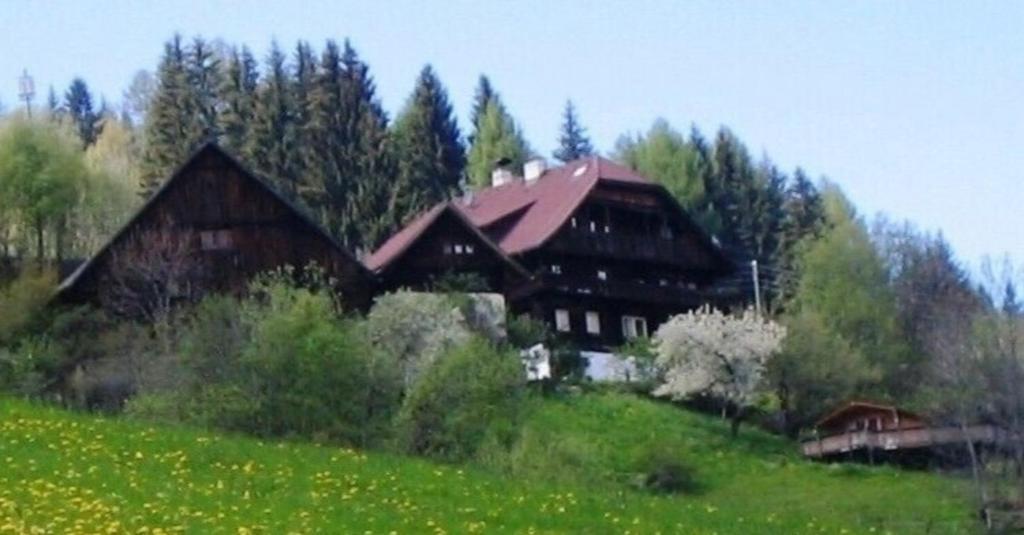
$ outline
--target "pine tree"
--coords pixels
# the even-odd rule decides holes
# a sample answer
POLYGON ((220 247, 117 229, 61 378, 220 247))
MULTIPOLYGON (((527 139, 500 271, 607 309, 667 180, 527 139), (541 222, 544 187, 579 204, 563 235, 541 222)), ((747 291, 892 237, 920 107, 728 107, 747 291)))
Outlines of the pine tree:
POLYGON ((143 197, 150 195, 171 170, 182 163, 192 149, 192 132, 197 129, 193 124, 196 120, 195 100, 189 96, 191 91, 185 51, 180 35, 175 35, 166 45, 158 69, 156 87, 145 121, 145 145, 142 158, 141 189, 143 197))
POLYGON ((825 221, 824 209, 820 193, 802 169, 798 167, 793 174, 793 178, 785 194, 783 205, 783 219, 779 239, 779 249, 777 265, 779 290, 783 302, 794 293, 798 274, 797 257, 799 244, 815 237, 821 232, 825 221))
POLYGON ((57 119, 61 110, 61 106, 54 88, 51 84, 49 88, 47 100, 47 108, 48 116, 52 119, 57 119))
POLYGON ((293 150, 290 151, 287 166, 291 175, 299 177, 297 191, 299 199, 304 199, 308 205, 313 206, 309 201, 315 194, 315 189, 308 179, 307 162, 315 159, 316 155, 309 153, 312 148, 310 141, 310 128, 312 108, 312 95, 316 81, 317 71, 317 61, 314 51, 308 43, 301 41, 296 45, 294 56, 294 70, 291 82, 290 93, 292 108, 292 119, 289 123, 288 134, 293 141, 293 150))
MULTIPOLYGON (((497 101, 500 107, 500 100, 489 79, 486 75, 480 75, 474 96, 474 100, 470 116, 470 125, 472 130, 468 138, 468 142, 471 146, 475 139, 476 133, 479 129, 481 119, 488 104, 493 101, 497 101)), ((500 111, 505 114, 503 106, 500 111)))
POLYGON ((490 184, 491 176, 495 162, 507 158, 514 168, 521 168, 531 152, 514 120, 506 113, 502 111, 504 107, 496 99, 492 99, 487 105, 480 120, 475 138, 469 152, 467 167, 471 185, 484 188, 490 184))
POLYGON ((224 104, 220 114, 220 129, 223 134, 223 144, 237 154, 249 157, 244 151, 249 147, 250 130, 255 116, 255 103, 258 75, 256 62, 248 48, 243 46, 240 53, 237 48, 232 48, 223 78, 220 99, 224 104))
POLYGON ((387 225, 385 220, 393 161, 389 152, 386 116, 375 95, 375 88, 366 66, 347 40, 342 53, 335 42, 329 40, 323 53, 310 103, 309 158, 306 162, 315 192, 311 203, 317 207, 325 224, 336 236, 354 250, 372 246, 385 231, 387 225))
POLYGON ((221 77, 220 60, 216 55, 212 46, 201 37, 195 37, 187 53, 186 70, 188 83, 186 97, 192 101, 192 108, 197 116, 190 122, 189 135, 190 145, 193 149, 204 142, 217 140, 220 135, 218 120, 218 110, 220 106, 219 91, 223 84, 221 77))
POLYGON ((85 81, 81 78, 75 77, 65 95, 65 107, 75 127, 76 132, 84 148, 94 143, 99 135, 102 126, 101 121, 102 115, 94 109, 91 94, 85 81))
POLYGON ((586 131, 581 125, 574 105, 571 100, 567 100, 563 114, 563 120, 559 142, 559 148, 553 153, 553 157, 563 162, 569 162, 583 157, 592 155, 594 151, 590 140, 586 135, 586 131))
POLYGON ((446 90, 431 67, 427 65, 421 71, 414 90, 402 112, 396 120, 394 130, 398 175, 389 205, 390 219, 396 224, 402 224, 409 217, 436 203, 449 197, 458 189, 466 164, 465 149, 461 141, 460 132, 446 90))
POLYGON ((284 55, 275 41, 267 58, 264 76, 256 91, 253 119, 249 142, 246 151, 255 169, 272 180, 285 195, 295 199, 298 195, 298 176, 293 173, 289 163, 294 148, 291 124, 293 116, 293 109, 290 94, 290 83, 284 55))

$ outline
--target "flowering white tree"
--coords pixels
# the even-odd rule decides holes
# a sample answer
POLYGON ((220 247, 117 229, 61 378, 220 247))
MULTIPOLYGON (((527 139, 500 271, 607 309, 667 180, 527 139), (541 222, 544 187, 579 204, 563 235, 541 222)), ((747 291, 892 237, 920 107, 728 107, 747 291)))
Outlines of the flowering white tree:
POLYGON ((771 321, 760 319, 750 308, 739 315, 727 315, 718 310, 704 307, 698 310, 673 317, 659 327, 654 338, 657 365, 662 372, 664 382, 653 390, 654 395, 680 399, 703 393, 719 397, 734 407, 731 422, 733 436, 737 433, 746 409, 752 405, 769 358, 779 350, 785 334, 785 328, 771 321))

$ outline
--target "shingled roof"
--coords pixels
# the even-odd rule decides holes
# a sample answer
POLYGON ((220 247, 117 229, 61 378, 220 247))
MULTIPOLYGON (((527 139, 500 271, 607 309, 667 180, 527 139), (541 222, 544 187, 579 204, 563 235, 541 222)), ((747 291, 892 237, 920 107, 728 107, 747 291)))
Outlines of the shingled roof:
MULTIPOLYGON (((415 241, 433 222, 445 206, 453 207, 474 226, 484 232, 500 223, 509 222, 509 230, 499 236, 493 235, 496 247, 508 255, 518 255, 541 246, 559 230, 599 183, 622 184, 651 188, 675 204, 664 188, 639 175, 626 167, 601 157, 593 156, 573 161, 546 171, 537 179, 528 181, 518 178, 501 185, 483 189, 456 201, 441 203, 418 217, 388 240, 365 260, 371 270, 379 271, 393 261, 415 241)), ((680 207, 679 213, 693 224, 680 207)), ((709 241, 708 244, 717 254, 721 254, 709 241)))

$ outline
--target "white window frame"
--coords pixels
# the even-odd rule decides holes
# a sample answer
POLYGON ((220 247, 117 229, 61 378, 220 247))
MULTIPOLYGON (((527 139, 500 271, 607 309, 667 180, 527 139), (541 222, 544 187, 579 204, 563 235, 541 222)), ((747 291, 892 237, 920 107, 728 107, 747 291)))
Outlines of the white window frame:
POLYGON ((571 332, 571 319, 569 311, 566 309, 555 309, 555 323, 556 331, 561 332, 571 332))
POLYGON ((596 274, 598 279, 602 281, 606 281, 608 278, 608 274, 606 270, 604 269, 598 269, 596 274))
POLYGON ((586 333, 593 335, 601 335, 600 315, 597 311, 586 311, 585 315, 586 329, 586 333))
POLYGON ((549 267, 549 271, 553 274, 560 275, 562 274, 562 269, 560 264, 551 264, 549 267))
POLYGON ((469 255, 474 254, 475 250, 474 246, 471 244, 465 244, 464 248, 465 254, 469 255))
POLYGON ((634 339, 640 337, 646 337, 648 334, 646 318, 641 316, 623 315, 621 319, 623 335, 627 339, 634 339))

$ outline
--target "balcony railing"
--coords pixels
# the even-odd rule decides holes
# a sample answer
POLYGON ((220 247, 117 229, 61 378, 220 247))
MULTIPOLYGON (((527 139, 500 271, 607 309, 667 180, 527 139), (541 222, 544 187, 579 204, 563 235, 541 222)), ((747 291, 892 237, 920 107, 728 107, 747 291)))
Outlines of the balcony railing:
POLYGON ((693 266, 698 263, 706 262, 706 254, 691 246, 673 240, 630 234, 621 234, 597 232, 590 232, 586 230, 565 231, 550 242, 549 247, 552 251, 583 255, 590 255, 663 262, 672 264, 693 266))
POLYGON ((963 443, 968 439, 973 442, 991 444, 1005 440, 1004 433, 996 427, 988 425, 970 426, 964 430, 955 427, 910 429, 883 431, 855 431, 802 441, 801 447, 804 455, 810 457, 822 457, 862 450, 874 450, 889 451, 903 449, 911 449, 959 443, 963 443))

